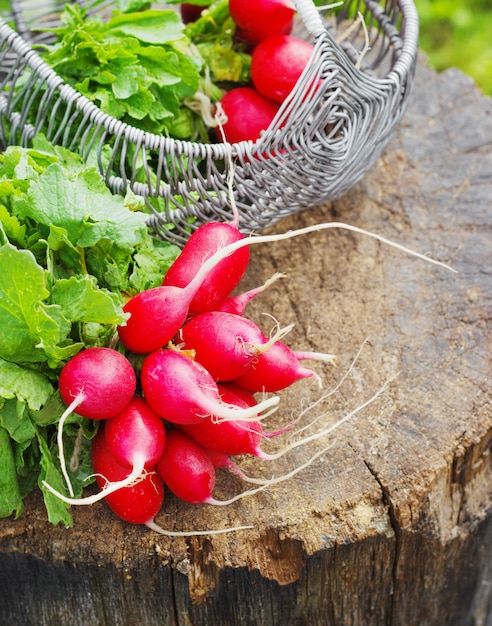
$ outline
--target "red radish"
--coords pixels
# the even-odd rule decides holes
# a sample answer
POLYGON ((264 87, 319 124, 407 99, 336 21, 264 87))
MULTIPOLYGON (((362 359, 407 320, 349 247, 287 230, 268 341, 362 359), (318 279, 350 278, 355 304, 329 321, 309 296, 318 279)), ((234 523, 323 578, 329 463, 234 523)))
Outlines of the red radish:
POLYGON ((133 467, 135 463, 136 449, 144 458, 144 469, 153 468, 162 454, 165 443, 166 433, 163 420, 147 403, 142 397, 135 396, 119 414, 106 420, 104 432, 107 446, 114 458, 121 464, 128 467, 133 467))
POLYGON ((244 238, 235 226, 223 223, 215 222, 205 224, 194 233, 175 262, 167 272, 162 285, 137 294, 128 301, 122 309, 131 315, 126 323, 118 327, 119 337, 127 349, 139 354, 144 354, 163 347, 174 337, 189 315, 204 309, 214 308, 215 304, 225 299, 238 283, 246 271, 249 259, 249 251, 246 246, 228 257, 227 246, 244 238))
POLYGON ((258 422, 247 422, 239 420, 231 421, 215 422, 208 416, 200 424, 188 425, 181 425, 180 428, 202 446, 216 452, 233 456, 237 455, 250 454, 264 460, 270 460, 272 456, 261 449, 260 444, 263 438, 270 437, 280 434, 288 428, 284 429, 275 433, 265 433, 258 422))
POLYGON ((154 518, 161 509, 164 501, 164 485, 162 479, 155 470, 144 470, 140 476, 131 478, 134 472, 129 473, 129 469, 117 461, 111 453, 107 445, 103 425, 92 440, 91 449, 92 463, 96 476, 96 481, 101 491, 94 496, 78 500, 67 498, 55 490, 45 480, 42 485, 49 491, 60 499, 70 504, 91 504, 103 498, 114 513, 124 521, 135 524, 143 524, 157 533, 172 537, 183 536, 181 537, 211 535, 248 529, 252 526, 240 526, 223 529, 196 531, 169 531, 164 529, 155 522, 154 518))
POLYGON ((170 429, 167 434, 166 444, 161 458, 157 464, 156 469, 167 487, 179 498, 190 503, 201 503, 209 501, 215 484, 215 468, 210 458, 200 445, 178 429, 170 429))
MULTIPOLYGON (((214 464, 211 457, 206 450, 180 429, 171 429, 168 433, 163 455, 157 465, 157 470, 165 484, 174 494, 182 500, 193 504, 204 503, 215 505, 223 505, 272 485, 272 480, 252 479, 248 481, 262 485, 262 487, 243 493, 228 501, 221 501, 212 497, 216 477, 214 464)), ((239 475, 249 479, 237 467, 239 475)), ((215 460, 220 463, 216 456, 215 460)))
POLYGON ((86 418, 98 420, 109 418, 122 410, 134 395, 137 383, 135 371, 127 358, 119 352, 110 348, 102 347, 92 347, 81 351, 69 360, 61 370, 59 378, 59 392, 67 408, 59 419, 57 439, 61 469, 71 496, 73 496, 73 490, 66 468, 63 443, 63 428, 68 417, 74 412, 86 418))
POLYGON ((244 407, 257 405, 258 403, 253 393, 243 388, 238 386, 231 382, 222 382, 217 384, 221 398, 226 402, 244 407))
POLYGON ((239 32, 239 36, 252 43, 256 43, 271 34, 280 33, 289 33, 292 29, 295 12, 295 7, 291 0, 229 0, 229 11, 232 18, 237 25, 239 32))
POLYGON ((239 87, 229 90, 221 99, 218 106, 227 119, 217 131, 218 138, 222 141, 222 130, 227 142, 232 143, 251 140, 256 141, 260 136, 262 132, 268 129, 276 115, 280 105, 276 102, 266 98, 255 89, 250 87, 239 87))
POLYGON ((314 377, 321 384, 319 375, 312 370, 302 367, 299 362, 305 358, 334 362, 334 355, 310 352, 295 352, 278 340, 266 352, 259 354, 243 374, 234 381, 238 385, 243 387, 253 392, 265 391, 269 392, 281 390, 304 378, 314 377))
POLYGON ((285 274, 281 273, 276 273, 262 285, 242 293, 232 296, 227 297, 222 303, 215 308, 216 311, 221 311, 231 313, 238 315, 243 315, 247 306, 253 298, 265 291, 270 286, 279 279, 285 277, 285 274))
POLYGON ((292 90, 309 61, 314 47, 311 43, 290 35, 271 35, 256 46, 253 52, 251 62, 251 78, 254 86, 263 96, 278 102, 282 102, 292 90))
POLYGON ((240 376, 258 356, 269 349, 281 337, 291 330, 292 325, 280 330, 269 340, 254 322, 241 316, 221 311, 211 311, 194 317, 183 326, 179 333, 179 347, 186 351, 193 350, 195 360, 206 368, 212 377, 218 381, 232 380, 240 376))
POLYGON ((132 351, 144 354, 167 344, 176 334, 186 320, 190 303, 209 272, 221 261, 241 249, 254 244, 275 242, 321 230, 339 228, 363 234, 429 262, 451 269, 448 265, 411 250, 386 238, 351 225, 337 222, 331 222, 310 226, 285 233, 244 238, 227 245, 205 260, 189 284, 183 288, 164 286, 151 289, 130 299, 124 308, 131 315, 125 326, 119 327, 120 338, 125 346, 132 351), (153 306, 147 309, 145 299, 142 303, 141 295, 158 290, 159 295, 152 300, 159 300, 159 306, 153 306))
POLYGON ((181 353, 170 349, 156 350, 147 356, 142 364, 141 381, 144 397, 151 407, 166 420, 179 425, 200 423, 207 415, 213 415, 218 420, 240 419, 245 420, 259 420, 259 415, 265 410, 277 406, 279 398, 274 396, 252 407, 245 408, 229 405, 221 400, 217 386, 213 378, 203 366, 181 353))
POLYGON ((138 354, 144 354, 166 345, 174 336, 186 319, 188 312, 189 301, 191 297, 181 288, 165 286, 148 289, 135 295, 126 303, 122 310, 131 315, 124 325, 118 326, 118 332, 120 340, 127 349, 138 354))
MULTIPOLYGON (((246 45, 246 53, 252 54, 256 46, 267 37, 271 36, 274 33, 256 32, 244 29, 236 25, 235 36, 236 40, 246 45)), ((293 20, 287 24, 284 28, 276 33, 274 34, 283 34, 287 35, 291 33, 293 26, 293 20)))
MULTIPOLYGON (((111 494, 118 492, 127 487, 130 487, 144 479, 150 473, 145 468, 147 461, 146 454, 148 450, 148 443, 135 439, 131 458, 132 466, 131 470, 127 466, 120 463, 115 459, 109 450, 105 437, 103 435, 104 443, 100 444, 103 449, 107 450, 107 454, 113 460, 117 467, 122 467, 125 472, 119 472, 114 469, 114 475, 111 476, 103 474, 106 479, 104 483, 104 488, 98 493, 82 498, 67 497, 55 489, 45 481, 42 483, 45 488, 64 502, 73 505, 90 505, 102 499, 106 498, 111 494)), ((103 432, 103 425, 98 432, 103 432)), ((97 474, 98 469, 94 468, 97 474)))
MULTIPOLYGON (((183 288, 189 284, 206 259, 219 250, 231 243, 244 238, 235 225, 218 222, 209 222, 199 227, 190 237, 180 254, 168 270, 163 281, 163 285, 170 285, 183 288)), ((189 314, 195 314, 212 310, 230 294, 236 287, 246 271, 249 261, 249 249, 244 248, 221 261, 210 271, 190 303, 189 314)))
MULTIPOLYGON (((251 454, 267 461, 271 456, 261 450, 260 445, 262 439, 275 437, 289 430, 290 425, 278 431, 270 433, 265 432, 259 422, 246 422, 239 420, 218 422, 212 418, 208 417, 198 424, 181 427, 185 432, 201 445, 210 450, 228 455, 236 455, 251 454)), ((250 394, 230 383, 218 385, 219 390, 222 400, 234 405, 245 407, 256 401, 250 394)))
POLYGON ((64 402, 80 415, 87 418, 96 420, 105 419, 116 414, 123 409, 133 396, 136 388, 136 377, 133 367, 127 358, 116 350, 104 347, 93 347, 83 350, 69 360, 61 370, 59 378, 59 391, 64 402))
POLYGON ((47 488, 65 502, 78 505, 91 504, 141 480, 146 476, 147 469, 153 466, 160 457, 164 446, 165 438, 164 426, 161 418, 152 411, 140 397, 133 397, 127 406, 115 416, 106 420, 107 430, 105 429, 105 445, 108 449, 110 455, 114 457, 117 464, 125 467, 125 475, 117 478, 115 482, 108 482, 103 490, 97 494, 84 498, 67 498, 46 484, 47 488))
MULTIPOLYGON (((154 519, 161 508, 164 500, 164 488, 162 480, 156 471, 148 471, 132 484, 122 488, 116 492, 106 495, 105 500, 107 504, 116 515, 125 521, 135 524, 145 524, 154 519)), ((96 481, 100 489, 104 491, 108 484, 113 484, 117 481, 122 481, 126 479, 129 473, 128 467, 119 463, 117 459, 112 455, 105 438, 104 429, 101 428, 92 441, 91 451, 93 468, 96 475, 96 481)))

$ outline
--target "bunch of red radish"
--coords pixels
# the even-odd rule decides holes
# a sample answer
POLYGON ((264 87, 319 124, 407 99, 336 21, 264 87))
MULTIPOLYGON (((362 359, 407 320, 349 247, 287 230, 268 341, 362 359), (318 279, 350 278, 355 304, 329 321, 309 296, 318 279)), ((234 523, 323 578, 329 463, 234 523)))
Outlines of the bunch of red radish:
POLYGON ((249 301, 264 290, 276 275, 262 287, 231 296, 249 266, 249 245, 274 242, 322 230, 339 228, 368 236, 428 262, 450 269, 447 265, 358 227, 337 222, 321 223, 279 234, 244 237, 237 228, 237 211, 234 223, 208 222, 194 232, 165 276, 162 285, 134 295, 123 307, 129 319, 117 329, 121 350, 106 347, 84 349, 65 364, 59 376, 59 390, 67 408, 59 420, 58 441, 61 469, 71 496, 66 496, 43 480, 44 488, 68 504, 90 504, 104 498, 112 510, 125 521, 141 524, 170 536, 227 532, 241 527, 210 531, 174 532, 163 530, 154 520, 164 501, 164 485, 185 501, 192 503, 226 504, 292 477, 325 452, 324 448, 286 474, 268 480, 246 476, 230 457, 247 454, 266 460, 276 459, 291 450, 327 435, 378 397, 385 387, 334 424, 290 442, 275 454, 266 454, 261 447, 262 440, 285 432, 289 426, 272 433, 264 432, 261 422, 276 409, 280 397, 272 395, 258 402, 255 392, 277 392, 304 378, 321 379, 314 371, 300 366, 303 359, 334 361, 331 354, 293 351, 280 339, 292 326, 279 330, 269 338, 243 313, 249 301), (93 420, 101 420, 100 428, 92 443, 92 463, 100 492, 83 498, 74 498, 63 450, 63 426, 72 412, 93 420), (230 468, 244 480, 259 485, 225 500, 212 498, 216 469, 220 467, 230 468), (141 355, 142 367, 134 368, 132 355, 141 355))
MULTIPOLYGON (((229 12, 236 25, 236 37, 247 44, 251 54, 251 85, 234 88, 226 92, 220 101, 220 110, 227 120, 221 125, 226 140, 231 143, 247 140, 256 141, 273 121, 282 103, 293 89, 309 61, 313 51, 313 44, 291 34, 296 10, 291 0, 229 0, 229 12)), ((183 13, 189 20, 193 17, 189 7, 197 8, 192 5, 185 5, 183 13)), ((222 141, 222 130, 217 131, 218 138, 222 141)))
POLYGON ((271 482, 246 476, 230 456, 249 454, 264 459, 278 458, 279 454, 269 455, 261 449, 261 440, 285 432, 286 428, 270 434, 264 431, 261 421, 275 410, 280 398, 274 394, 259 402, 253 394, 279 391, 301 379, 319 376, 299 363, 305 359, 333 360, 331 355, 294 351, 279 339, 292 327, 281 328, 271 337, 266 337, 256 324, 243 315, 247 304, 270 284, 236 295, 231 295, 245 273, 249 262, 249 239, 242 235, 235 224, 212 222, 200 227, 194 232, 165 276, 162 285, 134 295, 123 307, 129 319, 117 329, 121 350, 107 347, 94 347, 83 350, 65 364, 59 376, 59 390, 67 408, 59 423, 58 440, 62 470, 71 497, 62 495, 45 482, 47 489, 70 504, 90 504, 103 498, 114 512, 125 521, 157 528, 153 520, 164 503, 164 484, 181 499, 191 503, 224 504, 234 500, 218 501, 212 497, 217 467, 228 467, 246 481, 264 485, 271 482), (92 443, 92 464, 100 492, 82 499, 74 498, 63 454, 63 425, 71 412, 102 423, 92 443), (136 372, 132 355, 141 355, 142 363, 136 372))

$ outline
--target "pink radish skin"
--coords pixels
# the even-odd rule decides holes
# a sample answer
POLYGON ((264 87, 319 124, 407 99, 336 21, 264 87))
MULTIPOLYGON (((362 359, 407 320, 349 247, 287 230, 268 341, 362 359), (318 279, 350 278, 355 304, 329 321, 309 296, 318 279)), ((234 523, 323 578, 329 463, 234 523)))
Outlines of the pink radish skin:
POLYGON ((280 398, 272 397, 252 407, 242 408, 226 404, 221 400, 216 382, 203 366, 177 351, 168 349, 154 351, 145 358, 141 372, 141 382, 144 396, 149 405, 162 417, 168 421, 179 425, 200 423, 207 415, 212 415, 219 420, 240 419, 258 421, 260 413, 277 405, 280 398))
POLYGON ((233 381, 238 385, 253 392, 270 392, 282 390, 304 378, 315 378, 321 386, 320 376, 312 370, 302 367, 298 361, 310 354, 309 358, 333 362, 335 356, 318 353, 297 353, 278 340, 269 350, 259 355, 241 376, 233 381))
POLYGON ((256 422, 252 423, 238 420, 236 421, 227 421, 216 423, 210 418, 204 418, 200 424, 188 425, 182 425, 181 429, 198 443, 202 446, 227 455, 233 455, 251 454, 263 459, 268 458, 260 448, 260 444, 263 434, 263 430, 260 424, 256 422))
POLYGON ((225 381, 232 380, 240 376, 259 354, 269 350, 276 340, 290 330, 291 326, 279 330, 273 339, 268 339, 254 322, 241 316, 221 311, 213 311, 195 316, 183 326, 179 333, 179 348, 185 350, 193 350, 195 360, 203 365, 214 379, 218 381, 225 381))
MULTIPOLYGON (((262 439, 273 437, 285 432, 288 427, 274 433, 266 433, 259 422, 246 422, 239 420, 218 422, 209 416, 203 419, 199 424, 180 426, 186 433, 202 446, 211 450, 228 455, 236 455, 251 454, 267 461, 271 456, 261 450, 260 446, 262 439)), ((221 398, 225 402, 246 408, 249 404, 241 398, 241 392, 237 393, 233 387, 218 385, 221 398)))
POLYGON ((122 309, 131 315, 124 325, 118 327, 118 333, 121 341, 126 348, 137 354, 145 354, 166 345, 175 335, 187 318, 190 298, 183 288, 164 286, 149 289, 137 294, 128 301, 122 309))
MULTIPOLYGON (((120 518, 127 522, 134 524, 146 524, 154 518, 161 509, 164 501, 164 488, 162 480, 156 471, 148 471, 132 484, 120 489, 116 492, 106 495, 105 500, 110 509, 120 518)), ((104 491, 108 485, 126 479, 129 473, 128 467, 119 463, 117 459, 112 455, 106 441, 104 430, 102 428, 96 435, 92 441, 91 451, 93 468, 96 475, 96 481, 100 489, 104 491)))
POLYGON ((273 121, 280 107, 278 103, 266 98, 255 89, 251 87, 236 87, 225 93, 219 102, 218 111, 227 118, 216 131, 218 137, 221 141, 224 135, 226 141, 230 143, 237 143, 243 141, 256 141, 261 136, 262 132, 267 130, 273 121))
POLYGON ((281 102, 287 97, 294 87, 308 63, 314 48, 312 44, 302 39, 290 35, 276 34, 263 39, 254 49, 251 60, 251 78, 254 86, 262 95, 274 101, 281 102))
MULTIPOLYGON (((164 452, 156 468, 166 486, 180 499, 191 504, 199 504, 224 505, 230 502, 217 500, 212 497, 216 477, 214 464, 211 457, 205 449, 179 429, 172 429, 168 433, 164 452)), ((270 485, 272 481, 259 479, 257 482, 253 479, 249 481, 266 486, 270 485)), ((249 495, 248 491, 243 495, 249 495)), ((243 474, 240 469, 239 475, 243 474)))
POLYGON ((243 238, 228 245, 218 251, 205 261, 187 286, 183 288, 169 286, 157 287, 161 306, 153 306, 151 311, 146 309, 145 304, 141 302, 142 294, 136 296, 128 301, 124 308, 131 315, 126 325, 118 328, 122 342, 127 348, 137 353, 145 354, 164 346, 175 336, 187 318, 189 306, 192 299, 209 273, 219 262, 237 251, 250 245, 275 242, 322 230, 338 228, 365 235, 419 258, 453 271, 448 265, 411 250, 386 238, 357 227, 337 222, 318 224, 280 234, 259 236, 243 238), (168 295, 167 290, 172 290, 168 295))
POLYGON ((242 407, 254 406, 259 403, 252 392, 236 385, 232 382, 225 381, 217 384, 218 390, 223 401, 242 407))
POLYGON ((83 350, 69 360, 61 370, 59 378, 59 389, 61 397, 67 405, 75 404, 73 408, 80 415, 87 418, 96 420, 105 419, 120 412, 134 395, 136 387, 136 375, 132 366, 126 357, 119 352, 110 348, 102 347, 94 347, 83 350))
POLYGON ((295 5, 289 0, 229 0, 229 10, 232 18, 238 27, 238 35, 243 39, 251 43, 257 43, 269 35, 277 33, 287 33, 292 30, 295 11, 295 5))
MULTIPOLYGON (((150 471, 146 469, 154 458, 148 458, 147 454, 155 454, 156 444, 148 441, 149 433, 147 432, 144 437, 135 436, 131 438, 131 434, 136 435, 137 429, 130 429, 130 434, 119 449, 118 454, 120 458, 124 459, 125 463, 121 463, 114 458, 104 436, 104 448, 117 466, 122 466, 125 470, 124 475, 120 477, 120 473, 112 479, 109 475, 105 475, 104 488, 98 493, 82 498, 68 497, 58 491, 43 480, 43 486, 60 499, 68 504, 75 505, 90 505, 137 483, 144 479, 150 471), (130 445, 130 438, 133 442, 133 446, 130 445)), ((109 436, 108 440, 114 449, 119 428, 114 431, 115 439, 109 436)), ((143 429, 139 429, 141 435, 143 429)))
POLYGON ((119 414, 106 420, 104 428, 106 444, 110 452, 119 463, 130 468, 134 466, 135 449, 145 457, 144 468, 149 469, 155 466, 162 454, 165 445, 166 433, 163 420, 147 403, 142 397, 135 396, 119 414))
POLYGON ((184 433, 177 429, 170 429, 167 434, 166 444, 161 458, 157 464, 156 469, 167 487, 180 499, 190 503, 201 503, 206 502, 210 499, 215 483, 215 468, 207 453, 194 441, 184 433))
POLYGON ((105 432, 104 447, 108 449, 108 454, 115 459, 115 463, 126 468, 125 474, 114 481, 109 480, 102 491, 97 494, 83 498, 73 498, 73 492, 69 499, 44 482, 46 488, 66 503, 77 505, 87 505, 92 504, 142 480, 160 457, 164 446, 165 438, 164 426, 160 417, 147 407, 145 402, 140 398, 134 397, 124 410, 106 422, 108 426, 108 433, 105 432))
POLYGON ((86 418, 97 420, 106 419, 120 412, 132 398, 135 392, 137 383, 135 371, 126 357, 116 350, 104 347, 94 347, 83 350, 69 360, 61 370, 59 378, 59 393, 67 406, 58 423, 57 439, 61 469, 71 497, 73 490, 66 467, 63 440, 63 428, 68 417, 74 412, 86 418))
POLYGON ((255 297, 262 293, 275 282, 279 279, 285 277, 285 274, 281 273, 276 273, 262 285, 242 293, 232 296, 227 297, 224 301, 215 308, 216 311, 231 313, 237 315, 243 315, 247 306, 251 301, 255 297))
MULTIPOLYGON (((169 269, 164 277, 163 284, 185 288, 191 281, 206 259, 219 250, 229 244, 244 238, 235 225, 218 222, 210 222, 201 226, 192 234, 178 257, 169 269)), ((191 301, 189 308, 189 314, 194 315, 203 312, 212 310, 230 294, 236 287, 246 271, 249 261, 249 250, 244 248, 220 262, 210 271, 191 301)))

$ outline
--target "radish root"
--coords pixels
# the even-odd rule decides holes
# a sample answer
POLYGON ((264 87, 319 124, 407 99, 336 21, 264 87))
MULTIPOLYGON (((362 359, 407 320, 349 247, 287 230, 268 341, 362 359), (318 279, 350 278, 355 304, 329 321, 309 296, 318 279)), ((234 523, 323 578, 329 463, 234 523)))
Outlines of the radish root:
POLYGON ((85 399, 85 394, 81 391, 67 407, 63 413, 59 420, 57 432, 57 443, 59 451, 59 457, 62 473, 69 492, 72 497, 74 496, 73 488, 67 471, 64 450, 63 435, 63 431, 65 423, 68 418, 85 399))
MULTIPOLYGON (((279 458, 291 450, 311 442, 332 433, 346 422, 375 401, 385 392, 388 387, 396 378, 395 376, 389 379, 367 400, 358 406, 339 420, 327 428, 319 432, 292 443, 278 453, 269 455, 265 455, 265 460, 274 460, 279 458)), ((243 498, 260 492, 272 486, 290 479, 309 466, 332 447, 335 442, 332 442, 315 453, 303 463, 284 475, 273 477, 256 488, 244 491, 226 500, 218 500, 214 498, 207 499, 204 503, 223 506, 230 504, 243 498)))
POLYGON ((42 485, 51 493, 67 504, 74 505, 91 505, 101 500, 110 494, 115 492, 134 483, 143 476, 145 462, 144 458, 139 456, 135 461, 133 468, 127 477, 122 480, 113 482, 107 481, 107 486, 97 493, 83 498, 73 498, 73 490, 70 498, 58 491, 43 479, 42 485))
POLYGON ((145 524, 148 528, 162 535, 170 537, 181 537, 202 536, 215 535, 251 529, 254 527, 250 525, 244 526, 239 526, 228 528, 211 530, 195 531, 169 531, 163 528, 153 520, 151 520, 145 524))

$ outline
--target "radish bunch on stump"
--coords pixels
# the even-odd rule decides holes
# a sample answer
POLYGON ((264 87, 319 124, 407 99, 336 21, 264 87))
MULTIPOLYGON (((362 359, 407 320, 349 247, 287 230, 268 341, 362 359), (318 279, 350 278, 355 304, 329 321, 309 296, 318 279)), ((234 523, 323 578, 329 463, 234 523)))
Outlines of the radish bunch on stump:
MULTIPOLYGON (((66 363, 59 376, 60 394, 68 407, 59 420, 58 439, 62 471, 69 495, 62 493, 43 480, 44 489, 70 505, 92 504, 103 498, 116 515, 131 523, 142 524, 169 536, 217 533, 244 528, 174 532, 161 528, 154 519, 163 505, 165 487, 186 502, 224 505, 290 478, 320 456, 321 451, 287 474, 270 480, 248 477, 231 457, 248 454, 263 460, 273 461, 293 449, 331 433, 336 424, 287 444, 279 451, 267 453, 262 444, 289 431, 290 425, 271 432, 263 428, 262 421, 276 410, 280 397, 268 395, 309 377, 320 382, 320 375, 300 364, 304 359, 333 362, 334 355, 290 349, 281 339, 292 327, 279 328, 270 338, 243 315, 246 305, 268 285, 237 295, 232 294, 246 271, 249 258, 249 246, 277 241, 326 229, 341 228, 369 236, 431 262, 443 265, 375 234, 337 222, 316 225, 277 235, 244 237, 234 225, 213 222, 200 227, 190 239, 159 287, 134 295, 123 308, 129 315, 126 323, 118 327, 120 343, 116 348, 87 348, 66 363), (92 461, 99 492, 83 498, 74 498, 63 454, 63 425, 72 413, 95 421, 101 426, 92 443, 92 461), (225 500, 218 500, 212 495, 218 468, 227 468, 243 480, 259 485, 225 500), (131 364, 136 361, 143 363, 137 372, 131 364), (131 358, 132 353, 143 355, 141 359, 131 358)), ((364 407, 366 403, 342 419, 340 424, 364 407)))

